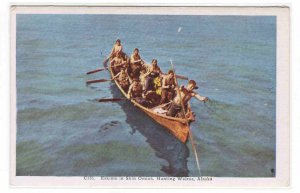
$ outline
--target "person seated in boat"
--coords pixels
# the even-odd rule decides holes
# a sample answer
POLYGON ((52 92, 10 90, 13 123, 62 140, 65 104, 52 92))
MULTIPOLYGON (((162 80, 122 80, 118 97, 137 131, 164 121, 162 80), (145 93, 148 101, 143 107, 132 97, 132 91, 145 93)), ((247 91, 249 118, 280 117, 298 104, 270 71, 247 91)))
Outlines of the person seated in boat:
POLYGON ((155 59, 153 59, 151 63, 151 67, 150 65, 147 69, 147 73, 145 75, 146 79, 145 80, 145 89, 146 93, 148 91, 152 91, 156 89, 155 87, 154 80, 156 78, 160 78, 161 74, 162 76, 162 71, 160 69, 157 64, 157 60, 155 59))
POLYGON ((139 80, 141 84, 143 87, 143 91, 145 91, 145 85, 147 73, 146 75, 146 69, 144 68, 143 67, 140 71, 140 73, 139 80))
POLYGON ((121 44, 121 40, 119 39, 117 39, 110 53, 109 57, 111 60, 115 57, 118 52, 122 54, 120 55, 123 55, 123 48, 121 44))
POLYGON ((161 97, 160 104, 168 103, 171 99, 172 100, 175 95, 175 89, 176 85, 174 75, 174 71, 169 69, 168 74, 167 74, 163 76, 161 90, 161 97))
POLYGON ((149 101, 149 106, 147 107, 152 108, 159 105, 160 103, 161 96, 159 94, 158 95, 156 91, 148 91, 148 92, 144 94, 144 98, 148 101, 149 101))
POLYGON ((140 74, 140 70, 143 68, 143 64, 145 63, 141 58, 139 54, 139 49, 137 48, 135 48, 133 53, 130 58, 129 75, 133 78, 139 78, 140 74))
MULTIPOLYGON (((185 112, 188 113, 186 110, 187 110, 187 105, 189 101, 192 97, 194 97, 201 101, 206 101, 209 99, 206 97, 204 97, 195 92, 194 90, 198 88, 195 81, 194 80, 190 80, 188 83, 186 88, 183 86, 182 86, 178 89, 177 90, 175 98, 173 99, 171 104, 166 115, 169 116, 175 117, 178 113, 182 111, 182 105, 183 105, 185 112)), ((182 115, 178 117, 183 117, 182 115)), ((184 117, 187 117, 185 114, 184 117)))
POLYGON ((129 76, 127 72, 127 69, 126 68, 122 68, 120 72, 112 78, 114 80, 115 79, 117 80, 119 84, 125 92, 127 92, 129 88, 130 84, 129 76))
POLYGON ((139 79, 138 78, 134 78, 132 83, 129 87, 127 97, 131 99, 134 99, 135 101, 143 106, 148 107, 149 105, 149 100, 148 102, 145 98, 144 100, 143 89, 143 87, 139 81, 139 79))
POLYGON ((113 69, 113 72, 116 74, 120 72, 122 68, 126 68, 127 61, 123 58, 121 52, 117 52, 116 55, 117 56, 113 58, 115 59, 112 59, 110 63, 113 69))

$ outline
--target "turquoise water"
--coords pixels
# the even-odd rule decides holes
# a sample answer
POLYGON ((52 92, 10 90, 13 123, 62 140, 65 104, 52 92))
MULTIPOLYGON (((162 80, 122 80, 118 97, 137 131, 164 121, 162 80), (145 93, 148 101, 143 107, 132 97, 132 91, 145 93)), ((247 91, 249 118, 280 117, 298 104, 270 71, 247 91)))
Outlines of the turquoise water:
POLYGON ((135 47, 139 48, 142 56, 147 62, 156 57, 161 68, 166 72, 170 67, 170 58, 172 59, 177 72, 197 81, 199 85, 199 93, 210 98, 205 104, 192 98, 191 105, 198 118, 191 127, 196 147, 200 160, 201 174, 207 176, 234 177, 273 177, 275 173, 276 117, 275 113, 276 77, 276 17, 268 16, 181 16, 79 15, 18 15, 17 21, 17 175, 50 176, 79 176, 83 175, 104 176, 199 176, 190 141, 183 145, 165 130, 129 103, 124 101, 117 103, 98 103, 93 100, 97 98, 109 98, 121 96, 114 84, 109 82, 94 84, 90 86, 85 85, 86 79, 109 78, 109 74, 105 71, 87 76, 86 72, 102 66, 102 61, 108 54, 115 40, 120 37, 126 53, 130 54, 135 47))

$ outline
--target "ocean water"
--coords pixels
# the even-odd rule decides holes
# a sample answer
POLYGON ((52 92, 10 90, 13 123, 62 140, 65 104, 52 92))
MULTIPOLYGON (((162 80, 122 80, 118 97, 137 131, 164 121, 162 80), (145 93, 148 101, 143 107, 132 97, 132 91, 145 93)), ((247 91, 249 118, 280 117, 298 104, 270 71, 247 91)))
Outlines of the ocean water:
MULTIPOLYGON (((130 54, 135 47, 139 47, 142 58, 149 62, 155 57, 163 71, 170 69, 170 59, 172 59, 177 73, 196 80, 199 86, 198 92, 210 98, 210 102, 204 103, 192 98, 191 105, 197 116, 191 127, 200 163, 201 175, 221 177, 275 177, 276 152, 276 17, 268 16, 213 16, 93 15, 28 15, 17 14, 17 72, 17 147, 16 174, 22 176, 81 176, 85 175, 98 176, 199 176, 190 140, 185 144, 181 143, 160 126, 128 102, 124 101, 116 103, 97 103, 93 99, 119 97, 120 93, 112 82, 98 83, 87 87, 84 82, 89 79, 109 78, 109 73, 104 71, 89 75, 84 75, 88 71, 102 67, 102 62, 109 52, 116 39, 120 37, 126 53, 130 54)), ((180 84, 187 83, 180 80, 180 84)))

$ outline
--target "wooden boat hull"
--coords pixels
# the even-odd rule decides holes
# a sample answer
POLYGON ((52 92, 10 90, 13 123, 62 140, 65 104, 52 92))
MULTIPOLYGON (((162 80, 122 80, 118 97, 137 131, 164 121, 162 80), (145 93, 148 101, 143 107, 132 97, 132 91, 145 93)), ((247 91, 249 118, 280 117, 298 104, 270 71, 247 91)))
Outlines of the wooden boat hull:
POLYGON ((143 111, 152 118, 161 125, 168 129, 174 136, 184 143, 187 141, 187 137, 189 132, 189 123, 182 123, 177 121, 171 120, 166 119, 160 116, 155 114, 156 113, 151 113, 147 111, 143 111))
MULTIPOLYGON (((164 127, 172 134, 183 143, 186 143, 189 133, 190 125, 190 121, 189 121, 185 119, 177 118, 163 115, 155 112, 141 105, 135 101, 134 100, 130 100, 133 104, 144 112, 154 120, 158 123, 164 127)), ((117 80, 113 80, 119 89, 126 98, 128 98, 126 93, 125 92, 119 84, 117 80)), ((112 78, 114 74, 110 66, 109 69, 112 78)))

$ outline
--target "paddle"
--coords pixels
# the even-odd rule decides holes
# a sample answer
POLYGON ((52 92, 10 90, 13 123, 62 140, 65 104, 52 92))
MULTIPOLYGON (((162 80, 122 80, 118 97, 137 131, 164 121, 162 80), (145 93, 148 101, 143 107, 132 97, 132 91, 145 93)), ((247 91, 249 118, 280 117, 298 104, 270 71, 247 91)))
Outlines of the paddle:
POLYGON ((132 99, 124 98, 111 98, 109 99, 99 99, 96 101, 101 102, 114 102, 124 100, 130 100, 132 99))
POLYGON ((110 81, 113 79, 97 79, 95 80, 90 80, 86 81, 86 84, 97 83, 110 81))
POLYGON ((104 67, 107 67, 107 62, 109 61, 110 57, 109 55, 103 62, 104 67))
MULTIPOLYGON (((92 71, 90 71, 86 73, 87 75, 90 74, 105 70, 106 70, 110 69, 107 67, 103 67, 105 68, 99 68, 92 71)), ((112 68, 117 67, 124 65, 124 63, 119 64, 114 66, 111 66, 112 68)))
MULTIPOLYGON (((178 82, 177 80, 175 71, 174 66, 171 59, 170 58, 171 66, 172 67, 175 77, 175 82, 177 86, 176 85, 177 92, 179 95, 180 100, 181 102, 181 106, 184 117, 184 118, 186 121, 187 126, 189 126, 188 120, 187 120, 185 111, 183 102, 180 91, 178 86, 178 82)), ((201 176, 200 166, 199 164, 198 157, 195 144, 194 143, 193 136, 190 128, 189 131, 189 136, 192 146, 195 156, 198 169, 200 176, 201 176)))
POLYGON ((100 71, 107 70, 107 66, 106 68, 102 68, 96 69, 92 71, 90 71, 86 73, 87 75, 95 73, 100 71))
POLYGON ((176 75, 176 79, 177 78, 185 80, 188 80, 188 78, 184 76, 178 75, 176 75))
MULTIPOLYGON (((177 78, 185 80, 189 80, 189 78, 181 75, 175 75, 176 77, 177 78)), ((162 73, 164 74, 162 75, 168 75, 166 74, 162 73)))

